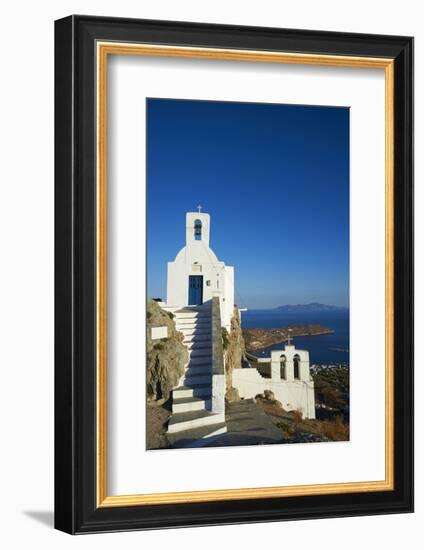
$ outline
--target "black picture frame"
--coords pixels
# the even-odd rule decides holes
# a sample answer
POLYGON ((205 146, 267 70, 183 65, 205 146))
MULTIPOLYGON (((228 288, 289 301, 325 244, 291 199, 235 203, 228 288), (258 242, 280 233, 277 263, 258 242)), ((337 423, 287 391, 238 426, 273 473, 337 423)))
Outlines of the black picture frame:
POLYGON ((72 534, 111 531, 241 523, 409 512, 413 511, 413 87, 413 39, 409 37, 375 35, 142 20, 72 15, 55 23, 55 528, 72 534), (394 99, 394 278, 395 282, 394 301, 395 327, 394 350, 394 490, 356 493, 138 506, 97 507, 96 452, 96 160, 95 45, 98 40, 323 54, 340 56, 383 57, 394 59, 394 99))

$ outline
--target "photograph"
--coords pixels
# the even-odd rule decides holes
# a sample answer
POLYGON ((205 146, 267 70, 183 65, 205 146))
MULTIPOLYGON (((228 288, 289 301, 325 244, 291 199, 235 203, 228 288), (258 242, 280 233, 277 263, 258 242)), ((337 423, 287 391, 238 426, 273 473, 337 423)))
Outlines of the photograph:
POLYGON ((159 98, 146 98, 146 232, 147 238, 146 355, 145 369, 146 391, 146 450, 333 442, 350 440, 349 279, 349 149, 350 107, 159 98))

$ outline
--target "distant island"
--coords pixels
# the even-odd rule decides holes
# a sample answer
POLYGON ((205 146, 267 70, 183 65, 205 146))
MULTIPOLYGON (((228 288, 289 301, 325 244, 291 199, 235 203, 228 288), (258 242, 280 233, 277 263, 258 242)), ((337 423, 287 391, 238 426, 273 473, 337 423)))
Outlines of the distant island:
POLYGON ((273 309, 280 311, 288 313, 297 313, 335 311, 345 311, 349 308, 342 306, 327 305, 323 304, 314 302, 307 304, 285 305, 279 306, 273 309))
POLYGON ((283 328, 273 328, 263 329, 259 328, 245 329, 242 330, 243 336, 245 343, 246 351, 253 352, 277 344, 281 343, 289 337, 310 336, 333 334, 335 330, 315 324, 313 325, 293 325, 283 328))

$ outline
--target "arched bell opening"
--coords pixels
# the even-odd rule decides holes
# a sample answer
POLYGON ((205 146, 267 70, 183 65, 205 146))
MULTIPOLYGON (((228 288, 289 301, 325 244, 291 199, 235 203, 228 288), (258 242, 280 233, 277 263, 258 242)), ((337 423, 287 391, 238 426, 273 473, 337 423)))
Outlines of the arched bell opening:
POLYGON ((293 358, 294 372, 294 379, 299 380, 300 380, 300 357, 297 353, 293 358))
POLYGON ((284 380, 286 380, 287 376, 287 372, 286 365, 287 360, 285 355, 281 355, 280 358, 280 378, 284 380))
POLYGON ((202 224, 201 220, 197 219, 196 218, 194 225, 194 236, 195 240, 201 240, 202 238, 202 224))

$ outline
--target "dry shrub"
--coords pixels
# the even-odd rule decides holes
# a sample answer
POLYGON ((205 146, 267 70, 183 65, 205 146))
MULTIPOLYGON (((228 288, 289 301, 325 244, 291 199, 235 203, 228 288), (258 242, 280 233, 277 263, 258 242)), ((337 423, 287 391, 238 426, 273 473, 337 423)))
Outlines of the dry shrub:
POLYGON ((333 441, 345 441, 349 440, 349 424, 343 422, 342 416, 338 416, 332 421, 320 421, 318 429, 329 439, 333 441))
POLYGON ((276 426, 284 432, 287 436, 291 437, 295 434, 295 430, 293 426, 289 423, 285 421, 280 421, 276 423, 276 426))
POLYGON ((301 409, 297 409, 293 411, 292 410, 291 414, 293 421, 296 425, 302 422, 303 418, 303 413, 301 409))

